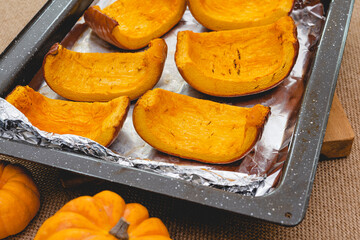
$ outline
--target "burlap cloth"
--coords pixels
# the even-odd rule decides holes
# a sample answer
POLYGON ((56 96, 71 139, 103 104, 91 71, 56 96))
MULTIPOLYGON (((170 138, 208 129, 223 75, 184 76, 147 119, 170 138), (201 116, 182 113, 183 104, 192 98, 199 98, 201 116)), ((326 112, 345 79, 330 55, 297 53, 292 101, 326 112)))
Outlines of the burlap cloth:
MULTIPOLYGON (((346 158, 334 160, 321 161, 318 167, 309 207, 304 221, 295 228, 287 228, 225 212, 182 201, 117 184, 105 183, 93 186, 89 185, 78 189, 64 189, 58 180, 60 171, 52 168, 29 162, 10 158, 4 156, 0 158, 22 164, 31 171, 40 189, 42 206, 39 213, 26 229, 21 233, 7 239, 32 239, 43 221, 55 213, 66 202, 80 195, 92 195, 104 189, 109 189, 117 192, 128 202, 139 202, 148 207, 150 214, 161 218, 167 225, 173 239, 360 239, 360 149, 359 140, 355 139, 351 155, 346 158)), ((356 134, 360 132, 360 83, 359 79, 360 71, 360 3, 358 2, 355 6, 337 88, 337 92, 356 134)), ((46 0, 0 0, 0 53, 11 41, 44 4, 46 0)))

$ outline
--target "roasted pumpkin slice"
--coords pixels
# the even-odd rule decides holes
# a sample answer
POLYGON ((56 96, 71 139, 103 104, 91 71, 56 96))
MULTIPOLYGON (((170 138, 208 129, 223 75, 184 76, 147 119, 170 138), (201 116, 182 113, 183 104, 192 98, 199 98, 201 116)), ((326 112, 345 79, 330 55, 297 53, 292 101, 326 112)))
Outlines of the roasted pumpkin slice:
POLYGON ((186 0, 156 0, 152 1, 130 0, 119 0, 101 10, 98 6, 90 7, 84 14, 85 21, 99 37, 116 46, 123 49, 139 49, 145 47, 152 39, 160 37, 166 33, 179 22, 186 8, 186 0))
POLYGON ((245 108, 222 104, 206 100, 202 100, 160 89, 155 89, 147 92, 137 102, 133 112, 133 124, 138 134, 148 143, 155 148, 161 151, 172 155, 207 163, 220 164, 231 163, 241 158, 251 150, 257 141, 271 108, 260 105, 256 105, 252 108, 245 108))
POLYGON ((255 0, 188 0, 189 9, 197 21, 207 28, 213 30, 226 30, 246 28, 270 24, 287 15, 291 12, 294 4, 294 0, 261 0, 263 1, 255 0))
POLYGON ((91 139, 105 146, 110 145, 117 136, 122 126, 127 114, 129 106, 129 98, 125 96, 120 97, 106 103, 101 103, 97 102, 91 103, 73 102, 61 100, 50 99, 33 90, 29 87, 17 86, 14 91, 7 96, 6 100, 13 105, 25 115, 34 126, 44 131, 60 134, 72 134, 77 135, 91 139))
POLYGON ((210 95, 228 97, 247 95, 264 91, 274 87, 279 84, 282 80, 288 76, 296 60, 298 52, 298 44, 296 27, 291 17, 284 17, 275 23, 270 25, 245 29, 224 31, 205 33, 194 33, 190 31, 179 32, 175 58, 178 69, 185 80, 193 87, 199 91, 210 95))
POLYGON ((128 96, 132 100, 137 98, 150 89, 158 82, 161 76, 166 58, 167 52, 167 45, 163 39, 154 39, 150 44, 147 50, 143 52, 131 53, 82 53, 69 50, 59 44, 55 44, 46 56, 43 63, 44 78, 51 89, 63 97, 69 99, 77 101, 107 101, 122 96, 128 96))

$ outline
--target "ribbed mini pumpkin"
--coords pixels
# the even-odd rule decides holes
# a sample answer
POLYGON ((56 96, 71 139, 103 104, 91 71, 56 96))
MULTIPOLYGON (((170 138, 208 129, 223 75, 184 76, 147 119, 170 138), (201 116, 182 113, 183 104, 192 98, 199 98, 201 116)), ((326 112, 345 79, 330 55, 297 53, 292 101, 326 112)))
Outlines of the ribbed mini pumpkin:
POLYGON ((96 240, 114 240, 118 239, 125 240, 170 240, 169 234, 167 229, 160 219, 156 218, 149 218, 149 214, 146 208, 140 204, 136 203, 132 203, 126 204, 124 200, 116 193, 109 191, 103 191, 93 196, 83 196, 70 201, 61 208, 56 214, 45 221, 36 234, 35 240, 83 240, 87 239, 96 240))
POLYGON ((10 164, 0 160, 0 239, 19 233, 25 228, 34 217, 38 211, 40 206, 40 194, 33 180, 25 169, 19 166, 10 164))

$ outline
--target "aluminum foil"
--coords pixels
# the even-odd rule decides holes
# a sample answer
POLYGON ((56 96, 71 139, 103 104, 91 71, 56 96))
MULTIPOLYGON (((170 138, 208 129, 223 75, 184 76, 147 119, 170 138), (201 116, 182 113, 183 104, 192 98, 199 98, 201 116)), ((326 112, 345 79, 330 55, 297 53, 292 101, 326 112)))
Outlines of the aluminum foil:
POLYGON ((241 173, 235 173, 223 171, 215 171, 206 167, 190 166, 180 166, 175 164, 139 159, 132 159, 115 153, 109 149, 89 139, 75 135, 67 134, 59 135, 61 134, 50 133, 40 130, 31 124, 24 114, 23 114, 4 99, 0 98, 0 137, 13 140, 29 143, 40 146, 64 150, 69 150, 98 158, 107 161, 116 162, 125 167, 132 167, 155 172, 166 176, 186 180, 198 184, 220 188, 225 188, 229 191, 252 195, 254 194, 256 189, 260 186, 264 178, 254 175, 249 175, 241 173))
MULTIPOLYGON (((238 106, 250 107, 256 104, 262 104, 271 107, 271 114, 266 124, 261 138, 252 151, 241 161, 226 165, 211 165, 182 159, 159 152, 142 140, 135 131, 132 121, 132 113, 135 102, 133 102, 123 127, 118 137, 110 147, 112 151, 90 140, 72 135, 61 135, 43 132, 36 128, 18 111, 4 100, 0 100, 1 122, 0 137, 36 144, 41 146, 74 151, 93 156, 108 161, 116 161, 123 166, 138 168, 155 172, 159 174, 192 182, 198 184, 219 188, 228 191, 258 196, 264 195, 272 189, 278 180, 281 173, 282 166, 286 159, 288 147, 291 139, 306 82, 306 76, 320 36, 324 20, 323 14, 323 6, 317 1, 307 1, 297 0, 293 11, 291 15, 297 26, 300 47, 298 58, 290 75, 276 88, 261 94, 239 98, 216 98, 198 92, 189 86, 182 78, 177 69, 174 59, 177 31, 190 30, 196 32, 208 31, 193 18, 189 10, 186 11, 181 21, 163 37, 168 45, 168 55, 162 76, 156 87, 202 99, 206 99, 238 106)), ((83 22, 82 17, 62 42, 65 47, 80 52, 111 52, 122 51, 99 39, 83 22)), ((39 72, 30 84, 35 88, 39 87, 39 92, 50 98, 63 99, 48 87, 39 72)), ((115 0, 104 0, 93 2, 102 8, 112 3, 115 0)))

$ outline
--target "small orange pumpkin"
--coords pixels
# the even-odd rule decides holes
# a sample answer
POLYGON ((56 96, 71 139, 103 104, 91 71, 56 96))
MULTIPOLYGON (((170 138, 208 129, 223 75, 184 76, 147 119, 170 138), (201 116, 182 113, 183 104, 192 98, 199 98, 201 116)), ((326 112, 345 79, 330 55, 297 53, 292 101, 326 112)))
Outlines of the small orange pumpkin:
POLYGON ((156 218, 149 218, 149 214, 146 208, 140 204, 136 203, 125 204, 125 201, 116 193, 109 191, 103 191, 92 197, 88 196, 83 196, 75 199, 69 202, 63 207, 53 216, 45 221, 35 237, 35 240, 78 240, 82 239, 103 240, 114 240, 119 239, 123 240, 127 239, 132 240, 170 240, 169 234, 167 229, 160 219, 156 218))
POLYGON ((3 162, 1 160, 0 165, 0 239, 19 233, 25 228, 34 217, 38 211, 40 206, 40 194, 35 184, 32 179, 25 170, 21 167, 3 162))

